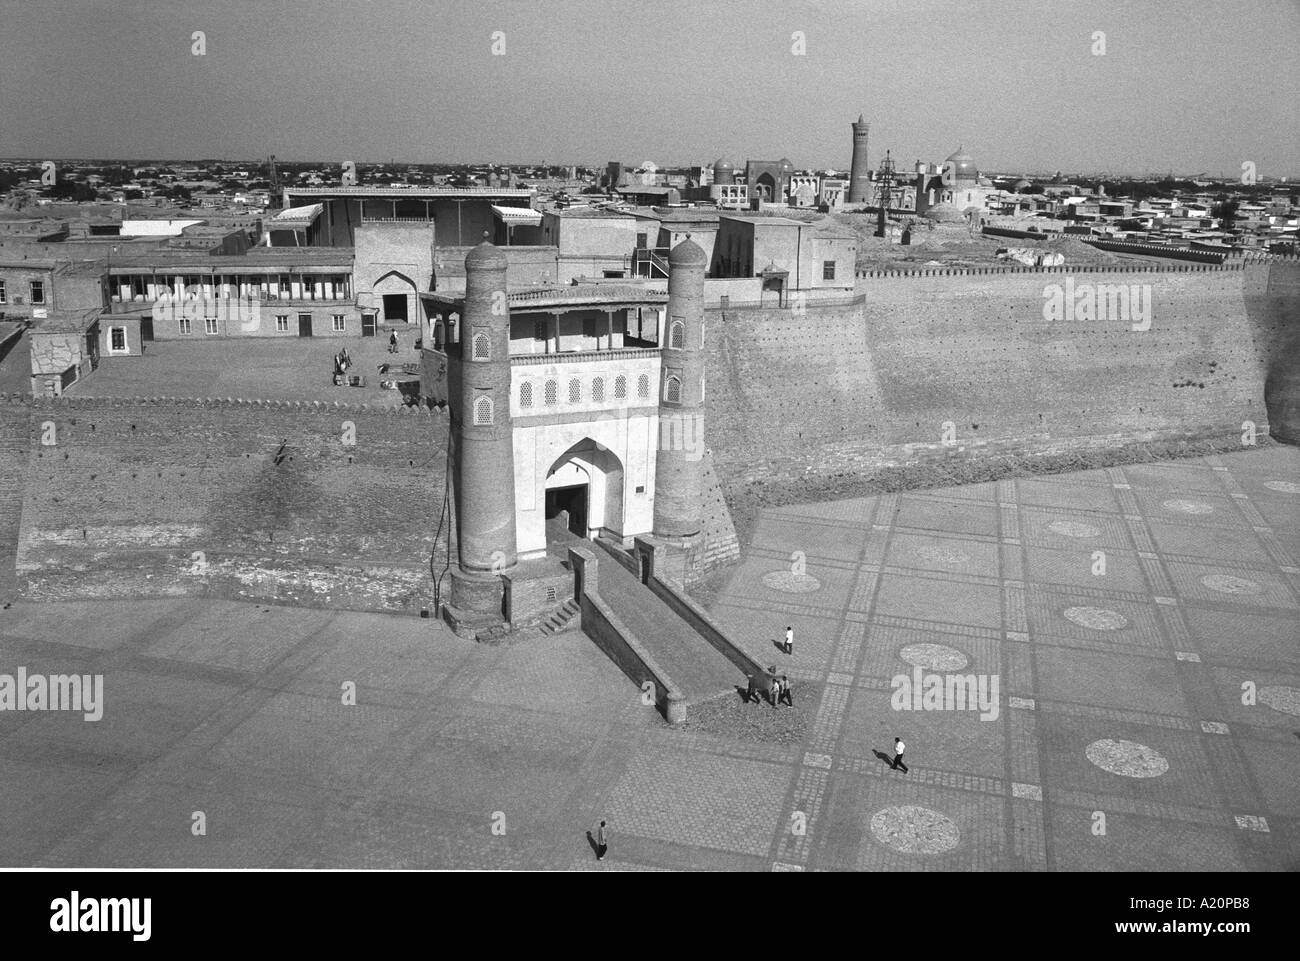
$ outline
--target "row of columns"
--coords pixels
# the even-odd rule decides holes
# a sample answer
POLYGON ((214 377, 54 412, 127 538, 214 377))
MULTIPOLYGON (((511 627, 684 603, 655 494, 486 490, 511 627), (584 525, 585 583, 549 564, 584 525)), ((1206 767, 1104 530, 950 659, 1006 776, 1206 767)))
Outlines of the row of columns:
MULTIPOLYGON (((320 275, 258 275, 254 278, 239 274, 220 274, 216 275, 199 275, 197 286, 204 297, 227 297, 335 301, 349 300, 352 296, 350 280, 346 274, 329 275, 330 279, 317 279, 320 275), (289 293, 282 298, 280 278, 290 276, 289 293)), ((139 295, 148 300, 154 300, 164 296, 183 298, 187 293, 186 275, 114 275, 110 282, 111 293, 129 302, 139 295), (142 295, 137 293, 137 279, 144 279, 142 295)))

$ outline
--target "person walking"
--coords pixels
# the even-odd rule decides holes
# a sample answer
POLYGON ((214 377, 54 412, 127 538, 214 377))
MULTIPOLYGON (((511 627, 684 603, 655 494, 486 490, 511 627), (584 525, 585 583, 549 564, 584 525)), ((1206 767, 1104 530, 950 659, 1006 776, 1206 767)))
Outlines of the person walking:
POLYGON ((389 346, 389 353, 398 353, 398 346, 399 342, 397 334, 395 330, 390 331, 389 346))
POLYGON ((790 682, 788 676, 783 674, 780 680, 781 689, 780 698, 785 701, 788 706, 793 707, 793 702, 790 682))
POLYGON ((894 743, 895 756, 891 765, 893 769, 897 770, 901 768, 904 773, 908 773, 908 768, 902 759, 905 748, 905 744, 901 739, 896 737, 894 743))
POLYGON ((608 848, 608 829, 606 819, 600 819, 595 835, 598 861, 603 861, 606 855, 608 848))
POLYGON ((787 626, 784 644, 784 650, 787 655, 792 655, 794 637, 792 627, 787 626))

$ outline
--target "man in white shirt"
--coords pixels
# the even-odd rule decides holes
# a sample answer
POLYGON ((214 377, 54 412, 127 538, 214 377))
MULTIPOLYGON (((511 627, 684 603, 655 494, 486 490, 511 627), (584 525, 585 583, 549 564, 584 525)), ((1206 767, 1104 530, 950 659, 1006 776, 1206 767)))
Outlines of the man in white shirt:
POLYGON ((793 643, 793 632, 792 627, 788 626, 786 630, 784 646, 785 652, 788 655, 792 655, 793 643))
POLYGON ((902 761, 905 745, 900 739, 896 737, 894 743, 895 756, 891 766, 893 769, 897 770, 901 768, 904 773, 908 773, 908 768, 902 761))

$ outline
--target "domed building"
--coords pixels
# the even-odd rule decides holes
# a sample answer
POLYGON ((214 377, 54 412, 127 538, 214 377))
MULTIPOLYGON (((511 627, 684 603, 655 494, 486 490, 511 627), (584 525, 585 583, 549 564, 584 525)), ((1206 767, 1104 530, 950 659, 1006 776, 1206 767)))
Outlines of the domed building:
POLYGON ((992 191, 987 182, 982 180, 974 160, 960 145, 941 165, 917 163, 916 212, 930 220, 942 223, 954 223, 971 220, 972 210, 977 222, 987 209, 987 198, 992 191))
POLYGON ((964 151, 964 146, 959 146, 956 151, 945 160, 944 171, 952 170, 952 180, 958 183, 971 182, 978 182, 979 174, 972 157, 964 151))
POLYGON ((929 221, 937 223, 947 223, 962 224, 967 222, 966 215, 952 203, 944 201, 927 207, 922 215, 929 221))
POLYGON ((733 184, 735 179, 735 167, 730 161, 720 158, 713 163, 713 183, 718 184, 733 184))

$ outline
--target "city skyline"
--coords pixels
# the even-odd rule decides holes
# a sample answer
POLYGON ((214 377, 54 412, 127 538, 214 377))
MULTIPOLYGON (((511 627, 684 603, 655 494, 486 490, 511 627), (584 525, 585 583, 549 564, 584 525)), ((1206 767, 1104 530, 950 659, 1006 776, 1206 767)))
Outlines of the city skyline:
POLYGON ((1017 172, 1070 171, 1134 177, 1160 173, 1230 177, 1249 160, 1262 178, 1296 177, 1297 131, 1287 107, 1300 93, 1300 74, 1286 49, 1300 27, 1300 10, 1284 0, 1228 3, 1194 11, 1172 0, 1147 5, 1139 22, 1116 2, 1043 8, 1018 0, 972 5, 941 0, 866 3, 805 2, 757 19, 743 4, 724 2, 700 10, 674 0, 632 34, 590 0, 556 0, 539 9, 441 4, 427 33, 431 6, 399 1, 358 4, 347 0, 315 4, 311 21, 237 2, 163 4, 144 0, 122 4, 56 2, 36 8, 2 4, 11 29, 0 40, 0 88, 14 92, 0 106, 7 155, 66 157, 276 157, 289 162, 425 163, 584 164, 651 159, 665 166, 788 156, 800 167, 846 169, 850 150, 849 122, 861 112, 871 124, 870 157, 874 168, 888 148, 903 165, 941 160, 962 144, 983 169, 1017 172), (1020 39, 1028 22, 1037 24, 1032 45, 1020 39), (366 32, 339 29, 364 16, 366 32), (194 31, 203 31, 202 55, 195 55, 194 31), (118 89, 133 92, 129 103, 112 99, 118 89), (21 36, 41 36, 40 45, 19 45, 21 36))

